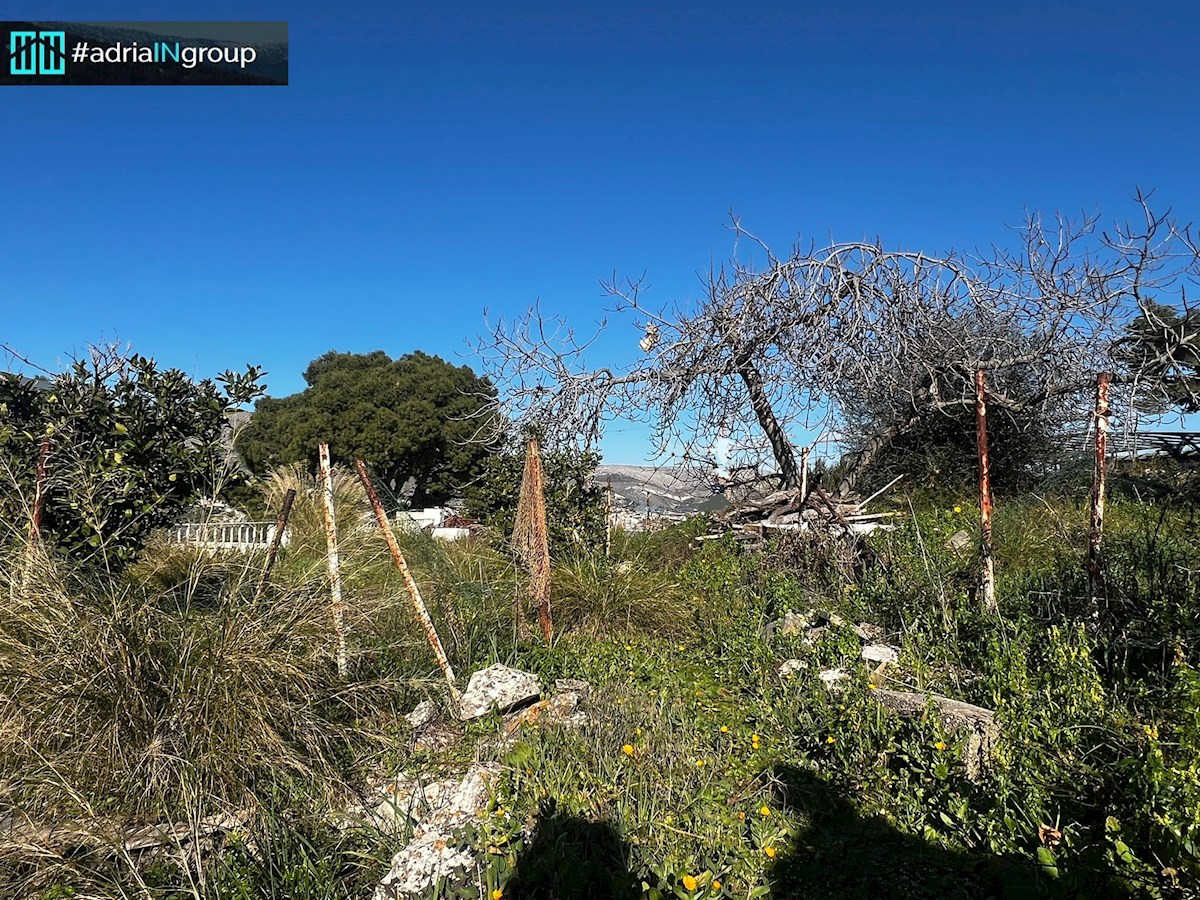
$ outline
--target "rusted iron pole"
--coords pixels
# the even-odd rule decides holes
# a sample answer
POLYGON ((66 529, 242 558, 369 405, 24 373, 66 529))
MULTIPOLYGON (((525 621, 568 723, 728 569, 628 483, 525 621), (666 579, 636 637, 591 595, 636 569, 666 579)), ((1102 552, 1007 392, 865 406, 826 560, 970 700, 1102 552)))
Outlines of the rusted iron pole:
POLYGON ((343 678, 347 673, 347 644, 344 617, 344 611, 336 526, 334 499, 334 490, 328 443, 322 442, 319 447, 320 476, 322 481, 324 502, 324 520, 328 554, 328 567, 331 586, 332 612, 337 643, 336 653, 337 671, 343 678))
POLYGON ((44 511, 50 440, 50 436, 46 435, 41 438, 36 472, 35 489, 29 534, 29 543, 31 547, 37 544, 40 538, 40 528, 44 511))
POLYGON ((267 558, 255 596, 256 601, 261 599, 269 580, 286 527, 290 513, 296 494, 295 489, 289 488, 284 496, 280 512, 275 523, 275 529, 270 544, 267 558))
POLYGON ((1101 556, 1106 485, 1107 440, 1109 421, 1109 392, 1111 373, 1103 372, 1098 375, 1096 389, 1094 445, 1094 472, 1091 501, 1088 562, 1087 567, 1089 576, 1090 598, 1093 615, 1098 615, 1100 598, 1104 592, 1101 556))
POLYGON ((610 475, 607 480, 605 499, 605 527, 606 540, 605 544, 606 554, 606 558, 611 557, 612 543, 612 482, 610 475))
POLYGON ((461 706, 461 694, 457 688, 455 675, 416 582, 393 532, 385 511, 363 460, 356 459, 355 464, 361 481, 371 504, 377 524, 385 539, 396 566, 402 574, 411 602, 449 687, 450 692, 456 706, 461 706))
POLYGON ((990 484, 986 397, 986 378, 983 369, 977 369, 975 373, 977 438, 979 467, 979 487, 981 522, 981 592, 984 608, 990 613, 998 610, 995 594, 995 571, 992 538, 992 496, 990 484))
POLYGON ((551 573, 544 488, 544 477, 537 438, 529 438, 513 538, 513 543, 529 570, 532 599, 537 608, 539 620, 544 639, 550 644, 553 632, 550 608, 551 573))

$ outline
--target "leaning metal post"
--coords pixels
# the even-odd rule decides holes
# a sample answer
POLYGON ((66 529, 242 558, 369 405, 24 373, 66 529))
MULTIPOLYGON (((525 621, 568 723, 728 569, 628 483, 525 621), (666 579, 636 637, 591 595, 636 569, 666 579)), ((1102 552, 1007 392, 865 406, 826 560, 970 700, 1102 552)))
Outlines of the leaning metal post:
POLYGON ((295 489, 289 488, 284 496, 280 512, 276 521, 268 552, 268 555, 255 596, 255 600, 261 599, 269 580, 288 521, 290 513, 296 494, 295 489))
POLYGON ((363 460, 356 459, 355 464, 361 481, 371 504, 378 526, 384 537, 396 566, 402 574, 411 602, 449 687, 452 698, 457 707, 461 707, 461 694, 457 687, 454 673, 415 580, 393 532, 385 511, 363 460))
POLYGON ((1102 563, 1101 556, 1105 502, 1107 440, 1109 421, 1109 389, 1112 373, 1102 372, 1097 376, 1095 414, 1094 451, 1094 473, 1091 497, 1091 506, 1087 568, 1089 577, 1090 599, 1093 615, 1098 614, 1100 598, 1104 592, 1102 563))
POLYGON ((995 572, 992 539, 992 513, 993 505, 990 484, 988 441, 987 430, 986 387, 985 373, 981 368, 975 371, 977 436, 979 469, 979 488, 981 523, 981 591, 985 610, 995 613, 998 609, 995 594, 995 572))
POLYGON ((320 475, 322 480, 324 503, 324 518, 328 552, 328 566, 331 586, 332 610, 337 642, 336 659, 339 676, 345 677, 347 670, 347 645, 344 618, 344 612, 338 550, 334 498, 334 491, 328 443, 322 442, 319 448, 320 475))

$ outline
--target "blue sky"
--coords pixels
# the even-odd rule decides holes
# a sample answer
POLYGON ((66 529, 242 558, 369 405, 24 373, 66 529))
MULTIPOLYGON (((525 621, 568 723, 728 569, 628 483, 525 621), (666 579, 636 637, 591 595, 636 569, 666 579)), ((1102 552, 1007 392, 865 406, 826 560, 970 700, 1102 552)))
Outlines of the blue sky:
MULTIPOLYGON (((598 6, 589 11, 562 4, 413 5, 374 3, 92 3, 23 8, 18 15, 36 19, 288 19, 291 81, 287 88, 77 87, 0 88, 0 162, 6 175, 0 212, 0 338, 51 369, 90 342, 113 339, 201 377, 251 362, 265 366, 272 395, 298 391, 306 362, 328 350, 405 352, 420 349, 470 364, 465 339, 483 327, 482 309, 512 315, 535 300, 586 325, 604 314, 598 280, 613 273, 645 275, 662 301, 697 294, 697 272, 730 254, 729 209, 775 246, 805 237, 882 237, 886 243, 936 251, 1004 243, 1026 208, 1130 214, 1134 187, 1152 188, 1185 219, 1200 214, 1200 79, 1194 61, 1200 30, 1200 7, 1186 2, 891 3, 868 0, 838 10, 802 3, 775 10, 757 4, 598 6)), ((604 446, 610 462, 638 462, 643 450, 639 431, 613 433, 604 446)), ((598 362, 621 361, 637 341, 632 331, 600 344, 598 362)))

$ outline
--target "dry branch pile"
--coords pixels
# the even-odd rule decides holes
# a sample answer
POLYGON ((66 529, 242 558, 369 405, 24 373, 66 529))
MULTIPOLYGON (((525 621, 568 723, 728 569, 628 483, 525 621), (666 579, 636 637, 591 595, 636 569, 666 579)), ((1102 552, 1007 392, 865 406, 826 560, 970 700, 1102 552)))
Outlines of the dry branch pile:
POLYGON ((709 519, 709 533, 700 540, 716 538, 731 533, 740 540, 753 542, 773 533, 791 531, 815 531, 834 536, 862 536, 880 528, 891 529, 887 520, 900 514, 895 512, 866 512, 866 505, 883 491, 864 499, 857 495, 833 496, 817 486, 804 495, 799 488, 778 490, 761 497, 745 501, 709 519))

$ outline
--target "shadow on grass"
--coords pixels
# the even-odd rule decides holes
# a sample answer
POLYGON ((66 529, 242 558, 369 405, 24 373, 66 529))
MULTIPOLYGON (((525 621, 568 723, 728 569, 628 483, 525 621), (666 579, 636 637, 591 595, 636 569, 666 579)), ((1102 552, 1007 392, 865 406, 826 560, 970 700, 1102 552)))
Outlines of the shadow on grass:
POLYGON ((776 770, 779 787, 778 802, 808 822, 807 828, 797 836, 789 853, 776 861, 769 874, 772 897, 829 900, 848 898, 1021 898, 1126 898, 1130 895, 1097 872, 1086 878, 1087 884, 1053 880, 1032 862, 977 852, 956 852, 933 846, 919 838, 902 833, 881 818, 868 818, 858 813, 838 788, 801 769, 785 765, 776 770))
POLYGON ((641 897, 640 884, 629 870, 629 848, 612 825, 606 822, 596 822, 561 813, 552 802, 541 810, 533 840, 518 858, 514 875, 504 887, 504 900, 636 900, 641 897))

